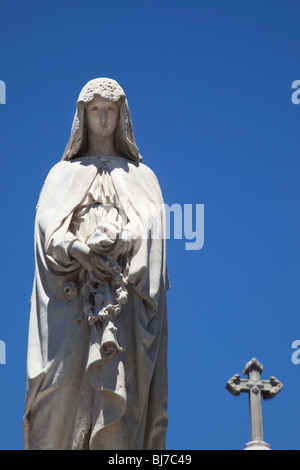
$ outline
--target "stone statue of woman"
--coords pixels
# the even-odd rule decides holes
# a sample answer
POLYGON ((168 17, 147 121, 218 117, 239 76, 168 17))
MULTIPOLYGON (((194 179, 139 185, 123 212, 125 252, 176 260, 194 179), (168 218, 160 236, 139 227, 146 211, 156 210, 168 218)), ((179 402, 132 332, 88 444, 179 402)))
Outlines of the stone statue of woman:
POLYGON ((169 287, 166 264, 164 204, 158 182, 153 172, 143 162, 135 142, 128 103, 124 91, 115 80, 104 78, 89 81, 80 93, 69 141, 62 158, 49 172, 39 198, 35 226, 35 276, 31 304, 28 345, 26 398, 24 420, 24 449, 64 450, 71 449, 99 450, 106 449, 112 450, 165 449, 167 422, 167 339, 166 292, 169 287))

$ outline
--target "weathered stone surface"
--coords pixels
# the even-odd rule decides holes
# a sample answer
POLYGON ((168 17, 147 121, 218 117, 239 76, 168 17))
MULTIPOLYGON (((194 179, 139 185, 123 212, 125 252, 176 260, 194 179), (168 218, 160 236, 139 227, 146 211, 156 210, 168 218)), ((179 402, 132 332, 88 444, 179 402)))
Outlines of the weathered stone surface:
POLYGON ((167 424, 167 339, 166 292, 169 288, 166 261, 164 204, 159 185, 153 172, 143 162, 135 142, 129 109, 125 94, 117 82, 111 79, 97 79, 88 83, 80 93, 70 138, 61 162, 54 166, 47 177, 38 202, 35 227, 36 267, 30 317, 26 403, 24 422, 24 435, 25 449, 164 449, 167 424))

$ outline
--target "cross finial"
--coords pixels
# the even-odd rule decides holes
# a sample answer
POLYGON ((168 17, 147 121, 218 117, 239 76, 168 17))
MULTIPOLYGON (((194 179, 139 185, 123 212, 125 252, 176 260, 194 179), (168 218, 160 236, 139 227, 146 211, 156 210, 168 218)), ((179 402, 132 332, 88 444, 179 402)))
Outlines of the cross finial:
POLYGON ((245 392, 249 394, 250 415, 251 435, 251 441, 246 444, 246 450, 250 449, 261 450, 269 450, 270 446, 263 441, 262 415, 261 406, 261 396, 265 399, 271 399, 282 389, 283 384, 274 377, 270 377, 269 381, 260 379, 260 376, 263 370, 262 364, 255 358, 247 363, 244 370, 244 374, 248 375, 248 379, 241 379, 239 375, 235 374, 226 384, 226 389, 235 396, 239 395, 241 392, 245 392))

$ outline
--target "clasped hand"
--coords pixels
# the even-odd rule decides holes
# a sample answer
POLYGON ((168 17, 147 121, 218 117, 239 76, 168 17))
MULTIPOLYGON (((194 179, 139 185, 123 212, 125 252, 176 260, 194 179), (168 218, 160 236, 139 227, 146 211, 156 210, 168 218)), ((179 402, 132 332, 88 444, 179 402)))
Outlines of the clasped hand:
POLYGON ((77 240, 73 242, 70 248, 70 254, 73 258, 77 259, 82 266, 89 272, 92 273, 101 279, 101 278, 105 277, 105 269, 103 269, 103 264, 99 259, 99 255, 93 251, 91 249, 88 245, 77 240))

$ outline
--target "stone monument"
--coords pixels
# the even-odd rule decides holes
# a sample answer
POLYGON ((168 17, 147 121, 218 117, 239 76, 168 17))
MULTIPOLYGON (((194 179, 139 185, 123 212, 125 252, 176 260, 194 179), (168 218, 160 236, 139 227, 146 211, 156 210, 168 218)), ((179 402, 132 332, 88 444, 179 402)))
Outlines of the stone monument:
POLYGON ((166 263, 166 234, 164 205, 159 184, 152 170, 142 162, 142 158, 136 145, 128 103, 124 91, 116 81, 105 77, 89 81, 80 92, 70 137, 62 158, 49 172, 39 197, 35 225, 35 274, 31 305, 28 345, 26 403, 23 423, 25 449, 63 450, 74 449, 97 450, 164 449, 168 419, 167 412, 167 320, 166 295, 169 285, 166 263))
POLYGON ((262 413, 261 408, 261 398, 270 399, 280 392, 283 386, 281 382, 274 377, 272 377, 268 380, 261 380, 260 376, 263 370, 262 364, 255 358, 247 363, 243 373, 248 375, 248 379, 241 379, 239 374, 235 374, 226 384, 226 389, 235 396, 237 396, 242 392, 249 393, 249 399, 250 422, 251 430, 251 441, 246 444, 245 450, 270 450, 270 446, 263 439, 262 413))

